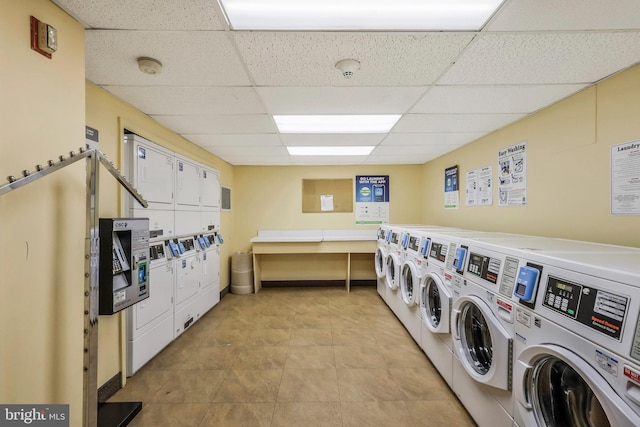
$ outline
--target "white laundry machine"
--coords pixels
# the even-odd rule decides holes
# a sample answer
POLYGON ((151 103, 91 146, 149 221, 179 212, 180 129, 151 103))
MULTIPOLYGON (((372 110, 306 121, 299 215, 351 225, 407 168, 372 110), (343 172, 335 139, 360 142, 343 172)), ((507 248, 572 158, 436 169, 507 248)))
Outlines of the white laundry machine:
POLYGON ((404 252, 399 244, 404 230, 397 226, 391 226, 388 244, 388 251, 386 259, 386 263, 385 282, 387 286, 387 304, 397 317, 400 307, 401 301, 399 297, 399 290, 401 266, 404 259, 404 252))
POLYGON ((137 304, 127 308, 127 356, 126 375, 130 377, 134 374, 174 339, 173 304, 174 280, 174 268, 169 251, 164 242, 150 243, 149 297, 137 304))
POLYGON ((200 305, 199 314, 203 315, 213 307, 220 301, 220 256, 219 247, 216 238, 216 233, 212 233, 196 236, 197 246, 200 250, 200 254, 202 266, 202 281, 199 293, 199 299, 200 305))
POLYGON ((200 285, 202 278, 202 270, 200 254, 199 255, 193 236, 181 237, 174 240, 173 245, 177 246, 179 252, 175 262, 176 277, 174 295, 174 324, 175 338, 180 335, 199 318, 200 314, 199 293, 200 285))
POLYGON ((420 283, 421 336, 420 345, 422 349, 448 385, 452 388, 453 350, 450 316, 453 302, 451 285, 453 257, 457 246, 456 241, 439 231, 426 231, 426 236, 422 237, 419 253, 422 258, 423 272, 420 283))
POLYGON ((515 403, 515 421, 520 427, 565 426, 640 426, 640 251, 631 250, 625 253, 605 252, 561 252, 538 254, 538 261, 542 268, 536 296, 533 301, 521 300, 516 304, 514 382, 515 403))
POLYGON ((391 227, 387 224, 382 224, 377 231, 377 244, 375 256, 375 266, 377 281, 377 291, 381 298, 388 304, 387 299, 386 268, 387 270, 386 259, 388 254, 390 234, 391 227))
POLYGON ((523 252, 515 250, 463 239, 457 247, 453 263, 453 277, 451 281, 454 301, 452 313, 454 357, 453 362, 453 390, 475 420, 480 425, 494 425, 509 426, 513 425, 514 403, 512 377, 512 369, 515 311, 515 299, 513 293, 520 267, 526 265, 527 260, 521 258, 523 252))
POLYGON ((401 247, 405 250, 404 259, 400 269, 399 285, 400 291, 398 295, 401 300, 396 313, 398 317, 417 344, 420 345, 421 339, 421 314, 419 300, 421 275, 422 271, 421 265, 423 259, 419 251, 424 232, 417 229, 408 229, 403 234, 401 242, 401 247))

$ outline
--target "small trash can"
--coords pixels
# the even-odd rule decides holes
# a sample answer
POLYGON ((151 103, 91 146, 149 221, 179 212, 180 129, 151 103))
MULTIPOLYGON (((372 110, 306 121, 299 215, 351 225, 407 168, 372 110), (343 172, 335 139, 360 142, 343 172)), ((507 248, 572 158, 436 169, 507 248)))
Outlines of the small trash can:
POLYGON ((248 251, 249 252, 235 252, 232 256, 231 293, 236 294, 250 294, 254 292, 253 277, 252 252, 248 251))

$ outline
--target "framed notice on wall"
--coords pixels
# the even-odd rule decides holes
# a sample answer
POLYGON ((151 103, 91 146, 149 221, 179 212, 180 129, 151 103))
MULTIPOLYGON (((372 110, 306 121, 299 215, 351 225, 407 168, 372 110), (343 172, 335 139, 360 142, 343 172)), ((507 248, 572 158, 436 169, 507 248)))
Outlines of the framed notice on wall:
POLYGON ((640 215, 640 140, 636 140, 631 142, 615 145, 611 147, 611 214, 616 215, 640 215))
POLYGON ((445 209, 459 209, 459 175, 458 166, 456 165, 445 169, 445 181, 444 192, 445 200, 444 205, 445 209))
POLYGON ((378 224, 389 223, 389 202, 390 198, 389 189, 389 176, 385 175, 376 175, 374 176, 356 176, 356 224, 361 225, 378 224))

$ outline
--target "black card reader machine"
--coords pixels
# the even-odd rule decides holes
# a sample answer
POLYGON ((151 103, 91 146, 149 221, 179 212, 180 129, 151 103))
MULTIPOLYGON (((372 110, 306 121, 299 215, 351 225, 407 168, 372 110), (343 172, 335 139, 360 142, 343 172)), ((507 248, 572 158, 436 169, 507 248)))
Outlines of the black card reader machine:
POLYGON ((99 315, 111 315, 140 301, 149 297, 149 263, 150 259, 149 238, 149 220, 145 218, 101 218, 99 224, 100 251, 99 274, 99 315))

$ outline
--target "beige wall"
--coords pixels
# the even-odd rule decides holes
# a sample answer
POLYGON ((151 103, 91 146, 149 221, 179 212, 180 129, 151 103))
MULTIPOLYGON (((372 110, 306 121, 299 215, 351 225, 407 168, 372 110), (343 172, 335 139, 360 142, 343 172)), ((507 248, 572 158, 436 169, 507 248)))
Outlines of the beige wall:
POLYGON ((302 179, 322 179, 353 178, 357 175, 390 175, 390 223, 415 223, 421 221, 420 204, 421 194, 414 193, 420 182, 423 167, 418 165, 392 166, 370 165, 372 166, 260 167, 234 167, 235 190, 232 196, 232 206, 235 225, 233 251, 250 250, 250 240, 261 229, 355 229, 378 228, 374 226, 359 226, 355 224, 355 212, 347 213, 302 213, 302 179))
MULTIPOLYGON (((156 122, 130 105, 121 101, 94 84, 86 82, 86 115, 87 125, 99 130, 99 149, 120 167, 123 159, 122 146, 123 129, 127 129, 171 150, 196 160, 219 170, 221 174, 222 185, 233 187, 233 170, 231 166, 217 157, 161 126, 156 122)), ((125 372, 124 363, 125 313, 108 317, 102 315, 100 323, 98 384, 102 384, 119 372, 125 372)), ((121 206, 120 186, 114 181, 108 178, 101 181, 100 192, 100 214, 104 217, 114 217, 126 215, 121 206)), ((229 212, 221 212, 221 230, 226 240, 232 241, 233 220, 229 212)), ((231 245, 221 245, 221 265, 228 265, 231 252, 231 245)), ((229 284, 229 270, 221 269, 221 289, 229 284)))
POLYGON ((610 149, 612 145, 640 139, 640 66, 636 66, 518 122, 424 165, 422 182, 425 196, 422 201, 424 209, 422 221, 443 225, 482 230, 500 231, 566 238, 640 247, 640 216, 610 216, 610 149), (497 187, 493 193, 494 204, 490 207, 464 207, 465 177, 467 171, 492 164, 494 181, 497 175, 497 150, 523 141, 527 142, 528 207, 497 207, 497 187), (444 168, 458 164, 460 169, 461 193, 460 208, 456 210, 445 210, 443 206, 444 168))
MULTIPOLYGON (((0 403, 51 403, 70 404, 71 425, 79 425, 82 417, 84 248, 85 230, 85 162, 82 161, 0 197, 0 326, 0 403)), ((0 156, 0 173, 3 181, 9 175, 19 176, 23 169, 34 170, 36 166, 84 145, 85 92, 84 34, 83 27, 47 0, 0 0, 0 156), (30 15, 55 26, 58 34, 58 50, 50 60, 30 49, 30 15)))

